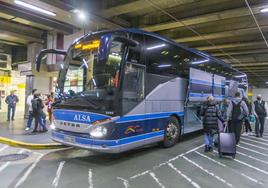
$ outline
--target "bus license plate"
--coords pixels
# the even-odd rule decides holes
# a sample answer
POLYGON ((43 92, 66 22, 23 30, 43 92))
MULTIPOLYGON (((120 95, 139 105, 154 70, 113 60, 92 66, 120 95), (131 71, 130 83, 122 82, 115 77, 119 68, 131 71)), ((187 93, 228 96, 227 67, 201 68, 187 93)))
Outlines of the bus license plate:
POLYGON ((75 138, 70 136, 64 136, 64 141, 72 143, 75 143, 75 138))

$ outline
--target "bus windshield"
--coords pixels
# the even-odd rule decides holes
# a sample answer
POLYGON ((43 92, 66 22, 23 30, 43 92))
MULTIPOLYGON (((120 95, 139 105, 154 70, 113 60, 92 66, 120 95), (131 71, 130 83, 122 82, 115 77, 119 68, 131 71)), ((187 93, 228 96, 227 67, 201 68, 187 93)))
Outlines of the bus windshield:
POLYGON ((88 107, 93 106, 95 110, 100 111, 113 111, 115 107, 114 101, 116 94, 118 90, 120 74, 120 70, 124 48, 122 43, 114 41, 111 43, 111 47, 109 52, 107 58, 103 60, 99 60, 98 54, 99 46, 99 42, 96 40, 82 44, 78 44, 73 47, 69 52, 66 59, 65 64, 61 66, 61 70, 59 76, 59 83, 61 80, 64 84, 61 90, 65 96, 69 96, 69 99, 64 101, 62 105, 76 106, 77 108, 83 106, 87 106, 88 107))

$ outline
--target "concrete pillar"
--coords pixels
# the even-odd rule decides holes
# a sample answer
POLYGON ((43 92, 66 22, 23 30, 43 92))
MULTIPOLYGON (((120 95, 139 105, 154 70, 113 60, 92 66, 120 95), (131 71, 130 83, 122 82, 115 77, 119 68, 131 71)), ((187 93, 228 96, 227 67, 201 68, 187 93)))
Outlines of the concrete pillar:
POLYGON ((39 50, 43 49, 43 45, 40 43, 30 43, 27 47, 27 60, 30 64, 31 66, 32 74, 31 75, 27 75, 26 79, 25 98, 25 106, 24 117, 27 118, 28 116, 28 107, 26 103, 27 96, 31 94, 31 92, 34 87, 34 75, 36 71, 35 70, 35 61, 37 54, 41 51, 39 50))

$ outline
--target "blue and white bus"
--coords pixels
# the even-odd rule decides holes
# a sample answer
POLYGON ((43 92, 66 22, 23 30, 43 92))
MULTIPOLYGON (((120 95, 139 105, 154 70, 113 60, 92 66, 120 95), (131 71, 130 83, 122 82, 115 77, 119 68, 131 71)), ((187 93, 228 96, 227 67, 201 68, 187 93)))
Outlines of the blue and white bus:
POLYGON ((202 123, 199 116, 200 106, 207 96, 212 95, 219 101, 232 96, 236 91, 240 91, 245 96, 247 92, 247 76, 224 62, 200 51, 186 47, 156 34, 136 29, 123 29, 90 33, 78 39, 65 51, 54 49, 48 49, 41 51, 37 59, 36 66, 39 72, 41 61, 47 53, 61 54, 65 56, 64 63, 59 65, 59 72, 56 92, 58 101, 53 110, 54 124, 52 135, 52 140, 66 145, 89 149, 100 152, 117 153, 153 143, 160 143, 165 147, 170 147, 176 144, 183 134, 202 129, 202 123))

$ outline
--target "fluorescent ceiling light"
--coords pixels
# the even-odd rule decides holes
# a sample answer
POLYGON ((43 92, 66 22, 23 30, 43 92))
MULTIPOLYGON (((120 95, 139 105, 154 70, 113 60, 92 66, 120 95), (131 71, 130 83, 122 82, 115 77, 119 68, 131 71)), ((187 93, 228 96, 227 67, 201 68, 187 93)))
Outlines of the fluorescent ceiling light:
POLYGON ((190 63, 192 64, 200 64, 204 63, 209 62, 209 59, 204 59, 206 60, 194 61, 190 63))
POLYGON ((147 48, 147 50, 151 50, 159 48, 166 46, 166 44, 162 44, 153 46, 147 48))
POLYGON ((36 6, 29 4, 19 0, 15 0, 14 3, 30 9, 46 14, 52 16, 56 16, 56 14, 50 11, 46 10, 42 8, 40 8, 36 6))
POLYGON ((240 75, 237 75, 233 77, 239 78, 246 77, 246 75, 244 74, 240 75))
POLYGON ((159 68, 171 67, 171 65, 169 64, 161 64, 163 65, 158 65, 159 68))
POLYGON ((79 19, 84 20, 86 19, 86 13, 82 11, 80 11, 76 14, 78 14, 79 19))
POLYGON ((264 8, 259 11, 263 13, 268 12, 268 8, 264 8))

